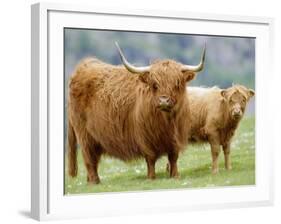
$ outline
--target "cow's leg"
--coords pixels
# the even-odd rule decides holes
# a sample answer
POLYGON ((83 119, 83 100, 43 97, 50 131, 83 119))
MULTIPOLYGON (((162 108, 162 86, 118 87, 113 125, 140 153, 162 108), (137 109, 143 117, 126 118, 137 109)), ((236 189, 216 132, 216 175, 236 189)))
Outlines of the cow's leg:
POLYGON ((230 142, 228 142, 224 144, 223 147, 225 162, 225 169, 230 170, 232 169, 230 155, 230 142))
POLYGON ((177 165, 178 156, 178 152, 173 152, 168 154, 169 165, 170 177, 177 178, 179 178, 179 175, 177 165))
POLYGON ((98 173, 98 167, 101 155, 101 148, 97 144, 93 144, 92 148, 91 146, 91 152, 90 150, 92 164, 93 170, 93 177, 91 180, 91 178, 88 174, 87 178, 87 181, 91 183, 99 183, 100 181, 98 173))
POLYGON ((100 158, 100 154, 99 151, 95 145, 94 140, 93 142, 92 137, 87 134, 83 137, 85 138, 81 138, 80 145, 81 143, 82 153, 83 157, 85 166, 87 170, 87 180, 89 183, 98 184, 100 181, 98 174, 98 163, 100 158))
POLYGON ((147 177, 150 179, 155 179, 156 177, 155 172, 155 168, 156 158, 152 157, 146 157, 145 160, 146 158, 147 168, 147 177))

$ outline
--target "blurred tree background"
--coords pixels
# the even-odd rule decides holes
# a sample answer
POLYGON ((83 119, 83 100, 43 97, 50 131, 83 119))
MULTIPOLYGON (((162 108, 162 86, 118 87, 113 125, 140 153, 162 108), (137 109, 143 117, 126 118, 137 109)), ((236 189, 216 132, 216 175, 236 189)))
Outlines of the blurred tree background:
MULTIPOLYGON (((143 66, 148 64, 157 59, 172 59, 185 64, 196 64, 200 61, 200 57, 205 42, 207 48, 205 66, 204 70, 198 75, 196 79, 189 83, 190 86, 207 86, 205 87, 217 86, 221 88, 226 88, 233 84, 242 84, 250 88, 255 89, 255 39, 242 37, 211 36, 182 34, 156 33, 116 31, 99 30, 77 29, 65 28, 64 34, 65 46, 64 50, 65 64, 65 95, 67 98, 67 83, 75 67, 80 60, 86 57, 96 57, 104 62, 117 65, 121 63, 114 41, 118 42, 129 62, 135 65, 143 66)), ((247 111, 247 115, 254 115, 254 101, 252 99, 247 111)))

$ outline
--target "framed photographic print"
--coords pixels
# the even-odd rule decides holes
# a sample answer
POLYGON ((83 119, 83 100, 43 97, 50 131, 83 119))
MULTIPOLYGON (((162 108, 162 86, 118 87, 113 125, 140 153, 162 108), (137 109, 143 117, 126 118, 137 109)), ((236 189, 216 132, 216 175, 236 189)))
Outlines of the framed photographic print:
POLYGON ((272 71, 272 38, 273 20, 269 18, 218 15, 182 12, 149 11, 117 9, 113 10, 79 6, 39 3, 32 6, 32 190, 31 207, 32 217, 39 220, 66 218, 91 217, 200 209, 269 205, 273 203, 273 174, 272 156, 273 148, 268 131, 270 113, 268 100, 272 71))

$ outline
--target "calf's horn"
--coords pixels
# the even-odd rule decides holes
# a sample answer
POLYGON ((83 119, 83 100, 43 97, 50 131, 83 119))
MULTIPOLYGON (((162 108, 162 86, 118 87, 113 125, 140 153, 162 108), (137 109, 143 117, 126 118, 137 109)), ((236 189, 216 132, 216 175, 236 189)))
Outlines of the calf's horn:
POLYGON ((142 73, 149 72, 150 68, 150 66, 138 67, 134 66, 127 61, 119 46, 117 42, 115 42, 115 44, 118 50, 120 57, 122 61, 122 62, 128 71, 132 72, 133 73, 144 74, 142 73))
POLYGON ((195 65, 183 65, 182 67, 182 71, 187 71, 200 72, 204 67, 205 56, 206 50, 206 44, 205 44, 202 55, 201 56, 201 60, 199 64, 194 66, 195 65))

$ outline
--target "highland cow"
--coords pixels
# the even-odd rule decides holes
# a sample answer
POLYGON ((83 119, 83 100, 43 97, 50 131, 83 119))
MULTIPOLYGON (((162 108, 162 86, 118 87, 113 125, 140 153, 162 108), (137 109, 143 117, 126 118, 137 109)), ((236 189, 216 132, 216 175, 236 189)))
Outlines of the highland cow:
POLYGON ((160 156, 167 155, 170 165, 170 177, 178 177, 177 162, 179 152, 186 146, 190 127, 190 117, 189 102, 186 96, 186 83, 193 79, 197 73, 203 69, 205 54, 205 47, 199 64, 194 66, 181 64, 172 60, 157 60, 149 66, 141 67, 134 66, 127 61, 117 43, 116 44, 124 66, 116 66, 108 64, 94 58, 89 58, 82 61, 77 67, 69 82, 68 113, 68 174, 73 177, 77 175, 77 142, 80 146, 87 171, 87 178, 89 183, 99 183, 98 166, 100 158, 103 154, 126 161, 144 158, 147 164, 147 176, 151 179, 155 179, 155 163, 160 156))
POLYGON ((246 88, 245 86, 239 85, 235 85, 227 89, 220 89, 216 87, 210 88, 188 87, 188 93, 187 97, 189 100, 189 107, 191 112, 190 116, 191 120, 191 128, 189 134, 189 140, 196 142, 209 142, 211 147, 212 161, 212 173, 214 174, 218 172, 218 157, 220 152, 220 148, 222 145, 225 159, 225 167, 227 170, 231 170, 230 151, 231 140, 244 114, 246 106, 251 97, 255 94, 254 90, 246 88))

